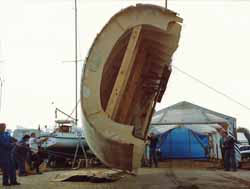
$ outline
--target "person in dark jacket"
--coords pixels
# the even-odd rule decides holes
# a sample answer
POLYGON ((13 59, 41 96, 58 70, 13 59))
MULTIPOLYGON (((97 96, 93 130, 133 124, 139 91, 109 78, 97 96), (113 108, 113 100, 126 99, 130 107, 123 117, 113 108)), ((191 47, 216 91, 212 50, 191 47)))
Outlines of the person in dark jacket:
POLYGON ((225 171, 230 171, 232 169, 233 171, 237 171, 236 160, 235 155, 235 151, 234 146, 236 142, 236 141, 233 136, 231 136, 226 132, 225 131, 223 138, 224 136, 224 144, 223 142, 224 150, 224 167, 225 171))
POLYGON ((16 177, 16 171, 13 163, 11 157, 11 152, 14 145, 12 142, 12 139, 9 133, 7 132, 5 132, 6 124, 4 123, 0 123, 0 162, 0 166, 2 170, 3 174, 3 183, 2 181, 3 186, 18 185, 20 185, 21 184, 17 182, 16 177))
POLYGON ((158 163, 157 152, 156 150, 158 139, 157 137, 152 131, 148 137, 149 143, 150 154, 149 165, 151 167, 152 167, 152 163, 154 163, 156 168, 158 167, 158 163))
POLYGON ((19 170, 19 176, 27 176, 27 174, 25 170, 25 161, 27 160, 27 156, 30 149, 29 150, 29 146, 28 142, 30 137, 29 135, 24 135, 22 139, 18 142, 17 141, 17 145, 13 148, 12 153, 12 157, 16 164, 19 170))

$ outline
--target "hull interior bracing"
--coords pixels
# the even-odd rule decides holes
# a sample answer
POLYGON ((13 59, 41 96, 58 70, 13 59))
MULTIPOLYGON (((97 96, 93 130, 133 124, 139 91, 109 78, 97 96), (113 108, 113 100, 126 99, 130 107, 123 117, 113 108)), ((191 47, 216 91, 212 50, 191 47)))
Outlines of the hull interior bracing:
POLYGON ((178 46, 180 35, 182 19, 175 13, 162 7, 151 5, 136 5, 122 10, 112 17, 97 36, 91 47, 83 70, 81 86, 81 101, 86 139, 90 148, 103 163, 110 167, 115 168, 132 171, 140 166, 141 159, 144 152, 145 140, 150 122, 156 103, 160 102, 166 89, 171 71, 171 58, 178 46))

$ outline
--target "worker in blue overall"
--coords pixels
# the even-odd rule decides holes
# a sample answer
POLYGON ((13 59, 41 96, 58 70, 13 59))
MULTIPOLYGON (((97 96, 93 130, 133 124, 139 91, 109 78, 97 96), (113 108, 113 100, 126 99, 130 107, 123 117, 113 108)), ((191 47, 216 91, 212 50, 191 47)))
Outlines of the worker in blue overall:
POLYGON ((14 164, 11 158, 11 152, 14 144, 12 143, 12 139, 9 133, 7 132, 5 132, 6 124, 4 123, 0 123, 0 162, 0 166, 2 170, 3 174, 3 183, 2 181, 3 186, 18 185, 20 185, 21 184, 17 182, 16 177, 16 170, 14 166, 14 164))

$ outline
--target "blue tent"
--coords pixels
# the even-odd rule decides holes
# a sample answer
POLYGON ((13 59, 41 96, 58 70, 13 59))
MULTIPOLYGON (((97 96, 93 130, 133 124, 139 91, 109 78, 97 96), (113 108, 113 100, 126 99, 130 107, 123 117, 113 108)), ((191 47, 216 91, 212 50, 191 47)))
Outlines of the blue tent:
POLYGON ((208 137, 209 136, 198 133, 195 132, 190 129, 182 127, 178 127, 167 131, 163 133, 158 136, 160 140, 159 142, 159 146, 161 151, 161 159, 200 159, 207 160, 208 158, 208 137))

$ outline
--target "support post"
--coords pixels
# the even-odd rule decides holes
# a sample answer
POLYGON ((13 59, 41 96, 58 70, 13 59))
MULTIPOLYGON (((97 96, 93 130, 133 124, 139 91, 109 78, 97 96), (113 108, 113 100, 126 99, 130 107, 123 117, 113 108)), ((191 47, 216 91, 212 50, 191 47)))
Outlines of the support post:
MULTIPOLYGON (((75 152, 72 164, 72 169, 73 169, 76 162, 77 157, 79 150, 80 146, 81 147, 85 160, 85 168, 88 168, 88 157, 86 151, 84 147, 84 145, 81 139, 82 138, 79 138, 79 142, 76 147, 76 151, 75 152)), ((78 168, 80 168, 79 166, 78 168)))

